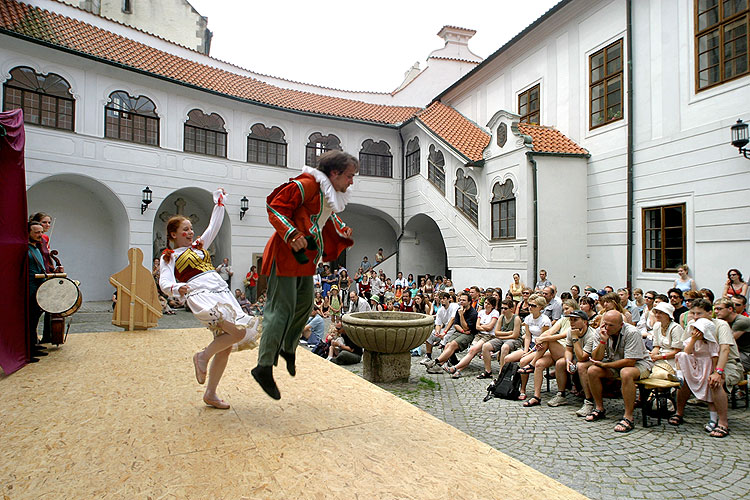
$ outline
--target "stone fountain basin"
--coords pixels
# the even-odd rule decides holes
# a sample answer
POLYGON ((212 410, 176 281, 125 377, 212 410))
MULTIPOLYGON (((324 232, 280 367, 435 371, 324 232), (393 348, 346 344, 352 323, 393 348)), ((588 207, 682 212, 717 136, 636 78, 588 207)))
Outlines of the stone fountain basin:
POLYGON ((352 341, 367 351, 387 354, 407 352, 424 343, 434 329, 434 317, 420 313, 391 311, 387 312, 361 312, 346 314, 341 318, 345 332, 352 341))

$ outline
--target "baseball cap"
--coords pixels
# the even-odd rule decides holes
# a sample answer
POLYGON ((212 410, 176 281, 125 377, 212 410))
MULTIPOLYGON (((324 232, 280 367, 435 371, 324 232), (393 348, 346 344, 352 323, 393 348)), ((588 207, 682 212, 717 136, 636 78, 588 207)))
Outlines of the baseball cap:
POLYGON ((574 310, 569 314, 565 315, 565 317, 567 317, 571 318, 576 317, 585 320, 589 320, 588 316, 584 311, 580 310, 574 310))

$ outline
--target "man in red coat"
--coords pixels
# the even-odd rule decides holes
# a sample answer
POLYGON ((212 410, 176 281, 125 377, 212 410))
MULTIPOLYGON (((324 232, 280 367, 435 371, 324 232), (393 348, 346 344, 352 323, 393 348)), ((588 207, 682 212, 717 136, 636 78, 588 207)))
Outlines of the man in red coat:
POLYGON ((268 297, 263 316, 263 332, 260 343, 257 366, 250 372, 269 397, 280 400, 280 393, 273 377, 273 367, 277 364, 279 355, 284 358, 289 374, 295 375, 295 351, 313 304, 313 279, 319 259, 327 262, 336 260, 342 251, 353 244, 351 237, 352 230, 335 214, 344 210, 351 194, 348 190, 359 167, 356 157, 340 151, 329 151, 320 157, 317 170, 304 166, 302 174, 277 188, 266 198, 269 220, 276 230, 265 247, 261 273, 268 276, 268 297))

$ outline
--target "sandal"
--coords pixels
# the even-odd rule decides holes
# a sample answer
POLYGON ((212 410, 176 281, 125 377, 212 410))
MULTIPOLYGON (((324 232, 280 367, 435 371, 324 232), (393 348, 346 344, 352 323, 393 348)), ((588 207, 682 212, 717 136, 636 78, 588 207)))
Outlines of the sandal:
POLYGON ((684 423, 684 419, 682 415, 674 414, 673 416, 669 418, 668 422, 669 424, 674 426, 678 426, 684 423))
POLYGON ((492 372, 490 372, 484 371, 484 372, 477 376, 476 378, 479 379, 485 379, 492 378, 492 372))
POLYGON ((717 425, 717 422, 712 420, 709 420, 707 424, 704 426, 704 430, 709 433, 712 432, 713 432, 717 425))
POLYGON ((525 407, 529 407, 536 406, 540 405, 541 401, 540 397, 533 396, 523 403, 524 408, 525 407))
POLYGON ((588 422, 591 422, 600 420, 606 418, 606 410, 602 409, 596 409, 596 408, 584 419, 588 422))
POLYGON ((457 371, 455 367, 447 365, 449 364, 447 363, 445 363, 442 367, 444 371, 450 374, 454 374, 457 371))
POLYGON ((714 429, 709 435, 712 437, 719 438, 723 438, 727 436, 728 436, 729 432, 728 428, 721 425, 717 425, 714 429))
POLYGON ((523 401, 527 399, 527 395, 523 392, 519 394, 518 400, 523 401))
POLYGON ((531 374, 535 371, 535 367, 529 364, 524 367, 518 369, 518 373, 523 374, 531 374))
POLYGON ((614 432, 625 433, 632 431, 634 427, 634 422, 631 420, 624 417, 615 425, 614 432))
POLYGON ((461 376, 461 371, 457 369, 453 368, 454 371, 452 373, 451 378, 456 379, 460 378, 461 376))

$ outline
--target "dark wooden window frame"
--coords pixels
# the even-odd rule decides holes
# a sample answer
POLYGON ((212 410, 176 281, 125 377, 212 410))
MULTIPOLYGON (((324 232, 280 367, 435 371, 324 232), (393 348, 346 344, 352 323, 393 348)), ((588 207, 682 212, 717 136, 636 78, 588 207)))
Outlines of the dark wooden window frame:
POLYGON ((519 93, 518 98, 518 113, 520 116, 519 122, 524 123, 531 123, 540 124, 540 105, 541 101, 540 84, 537 84, 524 91, 519 93), (525 96, 526 100, 526 109, 522 111, 522 100, 525 96), (536 99, 532 99, 532 94, 536 91, 536 99), (536 108, 532 108, 532 103, 536 102, 536 108), (533 121, 533 117, 536 117, 536 121, 533 121))
POLYGON ((687 257, 686 203, 642 208, 642 268, 644 272, 664 272, 674 273, 679 265, 686 263, 687 257), (681 225, 665 226, 665 210, 681 208, 681 225), (681 247, 666 247, 667 231, 681 230, 681 247), (678 263, 674 258, 674 265, 667 267, 667 250, 681 250, 681 256, 678 263), (658 212, 659 218, 659 227, 646 227, 649 216, 648 212, 658 212), (658 252, 660 266, 649 266, 649 252, 658 252))
POLYGON ((591 130, 614 122, 623 119, 624 115, 623 100, 624 71, 623 70, 623 40, 620 39, 593 53, 589 57, 589 129, 591 130), (594 124, 594 100, 601 100, 603 103, 602 108, 595 113, 603 112, 603 119, 601 123, 594 124), (609 111, 610 107, 614 107, 610 103, 610 96, 617 92, 619 95, 619 111, 610 116, 609 111), (618 60, 620 61, 619 70, 608 73, 609 63, 618 60), (609 50, 619 46, 619 58, 608 58, 609 50), (613 92, 608 92, 609 85, 618 80, 619 78, 619 91, 613 92), (603 94, 601 97, 594 99, 594 88, 601 86, 603 94), (593 66, 594 59, 603 54, 603 62, 601 66, 593 66), (602 68, 601 77, 595 80, 592 76, 593 71, 598 68, 602 68))
POLYGON ((417 137, 415 137, 407 143, 405 162, 406 162, 406 179, 420 174, 420 152, 419 141, 417 137))
POLYGON ((54 77, 67 86, 67 92, 70 93, 70 84, 61 76, 54 73, 43 74, 37 73, 31 68, 22 66, 11 69, 11 78, 4 83, 3 110, 20 109, 24 110, 24 123, 43 127, 63 130, 74 131, 75 123, 75 99, 72 97, 57 95, 45 91, 42 87, 32 88, 14 79, 13 72, 17 70, 26 70, 33 73, 38 81, 41 76, 45 83, 48 78, 54 77), (20 104, 10 103, 17 100, 9 96, 9 89, 11 94, 20 93, 20 104), (49 112, 54 118, 54 124, 49 123, 49 112), (63 109, 66 105, 70 107, 70 114, 63 109), (29 111, 35 110, 36 114, 29 111), (65 126, 66 121, 70 126, 65 126))
POLYGON ((463 214, 475 227, 478 227, 478 192, 475 180, 466 174, 459 168, 456 173, 455 190, 455 205, 459 212, 463 214), (465 190, 463 186, 468 180, 472 182, 477 193, 473 195, 465 190), (463 187, 458 187, 460 183, 463 187))
MULTIPOLYGON (((746 4, 746 8, 727 16, 724 11, 725 4, 724 0, 718 0, 715 6, 717 10, 717 22, 700 29, 700 17, 707 14, 713 8, 703 11, 699 10, 701 0, 694 0, 694 55, 695 77, 695 90, 699 92, 750 74, 750 5, 746 4), (726 77, 726 61, 740 59, 735 55, 727 60, 726 55, 726 48, 725 31, 727 27, 744 18, 745 28, 745 54, 745 71, 726 77), (716 64, 708 65, 704 70, 718 66, 719 72, 719 77, 717 81, 700 86, 700 75, 702 71, 700 60, 702 54, 707 54, 713 47, 718 51, 718 60, 716 64), (700 44, 700 39, 715 31, 718 31, 718 45, 701 51, 700 44)), ((729 41, 730 43, 740 39, 736 38, 729 41)))
POLYGON ((251 128, 251 132, 247 138, 247 162, 272 166, 287 167, 287 144, 283 130, 277 126, 267 127, 260 123, 256 123, 251 128), (270 158, 275 158, 275 162, 270 158))
POLYGON ((184 125, 183 151, 187 152, 225 158, 227 157, 227 133, 224 127, 224 121, 219 115, 214 113, 208 115, 197 109, 193 109, 188 113, 189 119, 184 125), (216 123, 212 126, 209 124, 210 120, 216 123), (191 141, 193 146, 188 146, 191 141), (202 147, 198 146, 202 143, 202 147), (202 140, 199 140, 202 135, 202 140))
POLYGON ((493 188, 493 197, 491 203, 491 214, 492 226, 491 231, 492 239, 501 240, 516 239, 516 200, 515 196, 512 192, 513 188, 513 181, 509 179, 502 184, 497 182, 493 188), (503 234, 503 224, 506 229, 505 234, 503 234))
POLYGON ((305 164, 310 167, 313 168, 317 167, 317 162, 320 156, 324 153, 333 150, 342 150, 340 139, 336 135, 332 134, 324 136, 320 133, 316 132, 309 137, 309 141, 306 147, 305 164))
POLYGON ((160 119, 156 113, 156 107, 152 100, 145 96, 141 96, 135 97, 131 96, 124 91, 115 91, 110 94, 109 101, 104 109, 105 113, 105 138, 121 140, 138 144, 152 145, 158 147, 160 143, 160 119), (112 101, 112 97, 116 94, 120 94, 128 97, 129 100, 128 105, 132 108, 132 104, 137 103, 139 99, 144 98, 153 105, 153 115, 120 109, 112 101), (115 118, 117 123, 116 130, 112 130, 109 119, 108 113, 112 114, 111 118, 115 118), (136 140, 135 134, 136 130, 142 131, 143 136, 143 140, 136 140), (152 124, 153 131, 151 131, 152 136, 155 140, 149 142, 149 124, 152 124), (129 137, 122 137, 122 130, 130 130, 129 137), (135 125, 137 120, 143 122, 143 127, 136 129, 135 125), (124 121, 129 121, 132 123, 128 126, 122 125, 124 121))
POLYGON ((363 142, 362 148, 359 153, 359 160, 360 164, 359 173, 361 175, 375 177, 392 178, 393 174, 393 157, 390 151, 390 145, 385 141, 375 142, 369 139, 363 142))
POLYGON ((444 196, 445 192, 445 161, 443 153, 437 149, 434 145, 430 145, 428 159, 428 179, 444 196))

